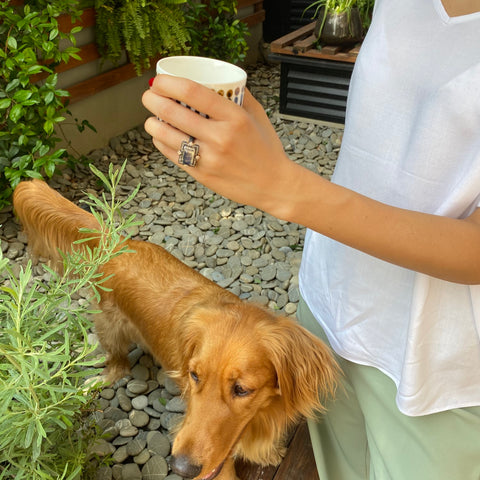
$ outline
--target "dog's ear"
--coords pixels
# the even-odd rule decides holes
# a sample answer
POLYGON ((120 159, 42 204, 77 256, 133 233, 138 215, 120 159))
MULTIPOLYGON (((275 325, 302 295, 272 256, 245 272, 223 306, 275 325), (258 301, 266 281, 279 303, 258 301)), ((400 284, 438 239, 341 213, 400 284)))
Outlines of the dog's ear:
POLYGON ((184 395, 188 395, 190 361, 198 347, 200 340, 200 336, 201 332, 192 313, 192 309, 186 309, 178 315, 176 321, 182 326, 178 334, 171 338, 171 348, 176 354, 172 355, 176 358, 173 363, 175 365, 175 369, 168 372, 171 377, 175 379, 179 386, 182 390, 184 395))
POLYGON ((324 343, 293 320, 288 318, 278 317, 274 323, 263 336, 265 346, 276 371, 279 393, 285 405, 285 413, 293 420, 300 415, 311 418, 315 415, 315 411, 323 411, 325 400, 334 395, 336 387, 336 380, 339 374, 339 368, 329 349, 324 343))
POLYGON ((189 375, 190 363, 191 358, 193 357, 195 352, 198 348, 200 340, 200 334, 199 330, 194 322, 185 321, 183 331, 181 335, 180 342, 180 347, 182 351, 182 361, 181 368, 179 373, 183 378, 188 379, 189 375))

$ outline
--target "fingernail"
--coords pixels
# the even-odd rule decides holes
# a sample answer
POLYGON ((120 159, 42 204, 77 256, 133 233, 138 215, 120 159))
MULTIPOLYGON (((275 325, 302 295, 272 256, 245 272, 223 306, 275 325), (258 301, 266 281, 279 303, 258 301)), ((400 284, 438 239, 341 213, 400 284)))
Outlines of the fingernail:
POLYGON ((149 83, 148 81, 150 87, 152 87, 153 83, 155 78, 153 77, 149 79, 149 83))

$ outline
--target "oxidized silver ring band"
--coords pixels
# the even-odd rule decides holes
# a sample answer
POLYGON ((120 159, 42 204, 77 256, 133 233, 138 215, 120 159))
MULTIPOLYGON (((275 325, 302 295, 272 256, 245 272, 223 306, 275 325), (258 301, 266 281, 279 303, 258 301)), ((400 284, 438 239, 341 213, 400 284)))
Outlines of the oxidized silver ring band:
POLYGON ((179 157, 178 158, 178 163, 182 165, 186 165, 194 168, 196 164, 200 157, 199 154, 199 145, 195 143, 194 144, 195 138, 191 135, 187 141, 182 141, 180 149, 178 152, 179 157))

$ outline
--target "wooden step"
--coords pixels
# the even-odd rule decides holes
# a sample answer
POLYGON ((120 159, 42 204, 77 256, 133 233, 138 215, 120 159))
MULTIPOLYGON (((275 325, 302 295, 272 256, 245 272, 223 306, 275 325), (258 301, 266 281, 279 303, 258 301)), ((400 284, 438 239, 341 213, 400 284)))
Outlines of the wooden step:
POLYGON ((236 468, 237 474, 241 480, 320 480, 316 468, 308 429, 306 422, 302 422, 292 433, 289 439, 287 453, 279 466, 275 467, 262 467, 244 462, 237 462, 236 468))

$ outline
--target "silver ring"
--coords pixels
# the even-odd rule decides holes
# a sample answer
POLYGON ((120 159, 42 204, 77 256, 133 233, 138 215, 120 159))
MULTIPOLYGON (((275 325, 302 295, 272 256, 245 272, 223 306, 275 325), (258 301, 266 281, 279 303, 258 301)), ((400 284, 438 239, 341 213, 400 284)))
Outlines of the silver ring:
POLYGON ((200 157, 199 152, 199 148, 200 148, 198 144, 194 143, 195 138, 191 135, 187 141, 182 141, 180 148, 178 152, 179 157, 178 158, 178 163, 182 165, 186 165, 194 168, 196 164, 200 157))

